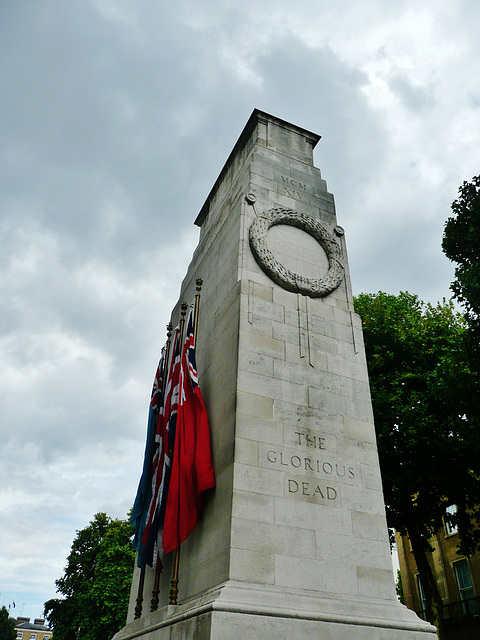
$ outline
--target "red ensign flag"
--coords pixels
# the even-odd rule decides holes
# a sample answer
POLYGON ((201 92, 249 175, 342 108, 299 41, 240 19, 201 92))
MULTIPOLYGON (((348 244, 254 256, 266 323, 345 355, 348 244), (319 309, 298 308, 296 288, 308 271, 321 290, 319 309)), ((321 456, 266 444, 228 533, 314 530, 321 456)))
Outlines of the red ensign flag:
POLYGON ((206 411, 198 383, 196 367, 194 337, 195 315, 195 305, 191 304, 186 325, 186 335, 182 352, 179 397, 175 440, 169 488, 166 507, 163 535, 163 550, 167 553, 177 548, 195 528, 201 516, 203 491, 215 487, 214 469, 211 458, 210 435, 206 411))

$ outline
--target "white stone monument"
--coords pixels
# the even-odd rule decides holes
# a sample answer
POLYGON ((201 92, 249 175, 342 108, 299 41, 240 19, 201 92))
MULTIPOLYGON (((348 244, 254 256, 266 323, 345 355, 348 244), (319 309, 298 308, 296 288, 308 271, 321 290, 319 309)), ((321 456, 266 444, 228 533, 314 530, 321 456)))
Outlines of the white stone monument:
MULTIPOLYGON (((343 229, 337 225, 333 198, 313 161, 313 150, 319 136, 255 109, 195 221, 201 227, 200 240, 181 288, 180 302, 193 300, 196 277, 203 277, 197 344, 199 380, 209 417, 217 485, 207 501, 202 522, 180 549, 178 605, 168 605, 171 571, 168 562, 161 579, 159 609, 150 613, 152 572, 146 571, 142 617, 133 620, 139 570, 135 570, 128 621, 115 639, 174 640, 434 640, 435 630, 396 600, 360 318, 354 313, 343 229)), ((171 317, 178 322, 179 304, 171 317)))

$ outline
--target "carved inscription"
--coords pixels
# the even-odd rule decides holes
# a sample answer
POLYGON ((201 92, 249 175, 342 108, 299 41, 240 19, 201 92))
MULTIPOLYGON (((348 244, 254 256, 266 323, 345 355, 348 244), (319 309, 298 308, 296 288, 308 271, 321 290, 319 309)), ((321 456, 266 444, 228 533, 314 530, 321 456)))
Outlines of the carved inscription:
POLYGON ((302 200, 303 199, 302 194, 292 189, 285 187, 284 190, 285 195, 289 196, 290 197, 298 199, 298 200, 302 200))
POLYGON ((298 469, 328 476, 332 475, 339 478, 348 478, 352 480, 356 477, 353 467, 348 467, 344 464, 323 461, 306 456, 293 455, 280 451, 271 450, 267 452, 267 460, 272 464, 280 467, 284 467, 298 469))
POLYGON ((325 450, 325 436, 317 436, 307 432, 295 431, 294 433, 298 438, 298 445, 300 446, 303 444, 308 447, 308 445, 321 450, 325 450))
POLYGON ((281 175, 281 178, 284 184, 286 184, 296 189, 300 189, 306 192, 308 190, 307 188, 307 184, 298 181, 293 179, 286 176, 281 175))
POLYGON ((297 499, 340 507, 341 497, 340 484, 357 485, 360 479, 358 465, 345 463, 337 458, 334 440, 331 435, 315 432, 310 429, 296 428, 291 431, 287 439, 293 446, 289 447, 271 446, 265 444, 262 448, 263 466, 271 467, 285 471, 285 495, 297 499))
POLYGON ((281 185, 283 186, 285 195, 301 200, 303 200, 306 193, 312 192, 311 186, 304 182, 299 181, 294 179, 287 176, 281 175, 281 185))
POLYGON ((287 478, 288 494, 297 494, 302 497, 311 498, 314 502, 316 498, 322 501, 332 501, 337 499, 338 495, 337 489, 330 486, 321 486, 321 484, 300 479, 287 478))

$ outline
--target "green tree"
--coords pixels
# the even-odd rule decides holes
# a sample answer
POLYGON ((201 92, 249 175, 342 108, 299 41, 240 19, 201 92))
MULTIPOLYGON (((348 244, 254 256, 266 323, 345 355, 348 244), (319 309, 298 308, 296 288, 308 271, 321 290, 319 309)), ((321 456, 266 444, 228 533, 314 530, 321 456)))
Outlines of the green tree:
POLYGON ((448 504, 457 504, 457 515, 448 519, 459 527, 462 553, 471 554, 479 545, 479 531, 475 523, 480 493, 480 457, 477 419, 471 414, 471 395, 476 385, 476 376, 470 369, 463 349, 464 321, 449 302, 433 306, 420 301, 417 296, 407 293, 396 296, 380 292, 376 294, 361 294, 355 300, 355 308, 362 319, 383 485, 389 526, 409 537, 427 600, 427 618, 442 631, 442 603, 428 562, 429 540, 442 526, 448 504))
POLYGON ((445 225, 442 248, 446 256, 458 265, 455 269, 455 279, 451 286, 454 296, 464 307, 466 311, 466 318, 477 349, 480 349, 480 175, 472 178, 471 182, 464 182, 459 189, 459 198, 452 203, 451 208, 454 216, 449 217, 445 225))
POLYGON ((15 640, 17 634, 15 628, 15 624, 14 620, 9 617, 9 613, 5 606, 2 606, 2 608, 0 611, 0 640, 15 640))
POLYGON ((403 588, 401 574, 400 570, 397 570, 396 591, 397 596, 399 600, 402 604, 405 604, 403 588))
POLYGON ((78 531, 69 554, 63 576, 56 581, 57 591, 65 597, 52 599, 45 603, 45 614, 54 631, 55 640, 71 640, 80 627, 82 640, 104 640, 111 637, 124 625, 127 612, 134 555, 131 539, 133 535, 133 527, 129 520, 113 520, 104 513, 98 513, 84 530, 78 531))

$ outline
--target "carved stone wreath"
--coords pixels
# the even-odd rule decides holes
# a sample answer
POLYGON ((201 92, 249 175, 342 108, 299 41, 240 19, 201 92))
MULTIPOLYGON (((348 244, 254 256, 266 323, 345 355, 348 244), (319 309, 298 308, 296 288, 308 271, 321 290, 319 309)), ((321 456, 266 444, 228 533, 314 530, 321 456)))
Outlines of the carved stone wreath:
POLYGON ((340 247, 334 237, 318 222, 308 215, 284 208, 273 208, 267 212, 257 215, 249 229, 249 238, 250 246, 257 262, 262 269, 276 284, 289 291, 313 297, 324 297, 336 289, 343 280, 344 272, 340 247), (293 272, 288 269, 277 260, 267 245, 267 233, 270 228, 278 225, 284 225, 296 227, 312 236, 322 247, 328 258, 329 268, 324 277, 319 279, 309 278, 293 272))

